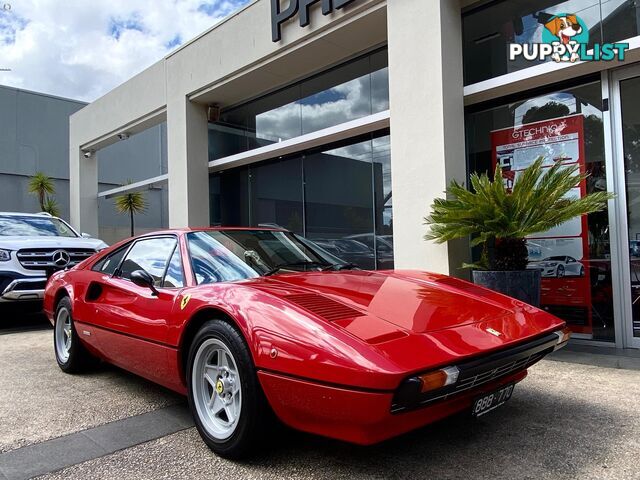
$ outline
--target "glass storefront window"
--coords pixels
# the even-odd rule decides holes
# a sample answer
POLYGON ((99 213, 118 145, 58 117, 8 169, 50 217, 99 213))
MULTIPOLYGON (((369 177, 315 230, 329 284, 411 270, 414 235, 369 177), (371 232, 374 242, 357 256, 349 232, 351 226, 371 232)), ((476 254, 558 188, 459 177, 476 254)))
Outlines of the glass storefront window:
POLYGON ((301 158, 291 158, 291 159, 260 163, 250 168, 252 224, 257 225, 264 225, 271 224, 284 227, 295 233, 304 234, 303 227, 303 174, 301 158))
POLYGON ((249 225, 250 214, 249 195, 249 172, 247 167, 241 167, 210 176, 210 213, 212 225, 239 226, 245 226, 249 225))
POLYGON ((388 72, 387 50, 383 49, 349 62, 243 105, 223 111, 218 122, 209 125, 209 160, 217 159, 293 138, 389 109, 388 72))
POLYGON ((354 263, 365 269, 375 269, 375 248, 359 241, 359 235, 373 235, 374 227, 372 184, 372 152, 371 139, 363 142, 342 146, 305 156, 305 181, 306 237, 322 246, 347 262, 354 263))
POLYGON ((561 13, 578 15, 589 28, 589 47, 596 43, 612 43, 639 35, 640 4, 635 0, 517 0, 501 0, 477 8, 463 14, 463 35, 464 85, 469 85, 536 65, 536 63, 522 59, 509 61, 509 43, 541 43, 544 24, 553 16, 561 13))
POLYGON ((364 269, 393 269, 393 240, 390 150, 390 138, 387 131, 372 135, 367 135, 312 151, 307 151, 287 158, 264 162, 210 175, 211 219, 213 225, 236 226, 278 225, 303 235, 333 254, 364 269))
MULTIPOLYGON (((564 162, 577 164, 591 176, 576 191, 576 195, 607 189, 606 179, 603 112, 600 80, 571 88, 488 108, 478 107, 468 110, 466 117, 468 164, 469 172, 492 172, 496 163, 500 162, 504 170, 518 171, 542 154, 551 163, 560 159, 564 162), (566 136, 541 135, 538 139, 533 132, 557 127, 567 130, 566 136), (511 136, 523 140, 522 144, 512 148, 511 136)), ((542 297, 543 308, 566 320, 575 332, 591 339, 614 342, 613 299, 608 213, 603 211, 558 227, 549 232, 542 232, 528 239, 530 268, 539 268, 543 274, 542 297)))
POLYGON ((633 336, 640 339, 640 206, 638 200, 640 196, 640 110, 636 107, 640 107, 640 76, 620 81, 620 102, 622 106, 622 122, 623 148, 626 182, 628 234, 629 234, 630 280, 633 326, 633 336))

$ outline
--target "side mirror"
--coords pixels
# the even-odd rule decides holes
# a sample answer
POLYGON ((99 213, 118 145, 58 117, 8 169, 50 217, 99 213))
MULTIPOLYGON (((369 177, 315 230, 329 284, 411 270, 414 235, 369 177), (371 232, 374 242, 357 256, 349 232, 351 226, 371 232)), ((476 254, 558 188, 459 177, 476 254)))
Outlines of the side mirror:
POLYGON ((81 233, 81 237, 84 238, 89 239, 93 237, 90 234, 86 233, 82 232, 84 233, 81 233))
POLYGON ((153 279, 149 273, 141 269, 133 271, 130 275, 130 279, 135 285, 146 288, 149 288, 152 292, 154 296, 158 296, 159 294, 158 290, 155 288, 153 279))

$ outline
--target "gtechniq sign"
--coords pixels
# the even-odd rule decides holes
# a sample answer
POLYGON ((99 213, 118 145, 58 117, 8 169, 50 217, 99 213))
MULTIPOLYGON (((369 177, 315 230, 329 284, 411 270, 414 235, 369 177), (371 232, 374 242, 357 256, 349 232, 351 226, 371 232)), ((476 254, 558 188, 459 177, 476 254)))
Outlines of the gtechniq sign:
POLYGON ((342 8, 355 0, 288 0, 288 6, 285 8, 281 8, 281 0, 271 0, 271 8, 272 38, 273 42, 277 42, 281 40, 281 25, 288 20, 292 18, 299 12, 299 22, 301 27, 308 26, 310 22, 309 17, 309 12, 310 6, 321 1, 322 14, 326 16, 336 10, 342 8))

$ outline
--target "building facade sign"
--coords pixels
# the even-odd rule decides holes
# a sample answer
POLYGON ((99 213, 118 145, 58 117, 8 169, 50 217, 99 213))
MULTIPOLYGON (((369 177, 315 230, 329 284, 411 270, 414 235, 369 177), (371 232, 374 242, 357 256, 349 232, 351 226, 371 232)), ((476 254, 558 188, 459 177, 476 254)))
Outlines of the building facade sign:
POLYGON ((272 41, 277 42, 281 40, 281 27, 283 23, 292 18, 299 12, 299 18, 300 26, 304 27, 308 26, 310 22, 309 17, 309 10, 312 5, 320 1, 323 15, 328 15, 336 10, 340 9, 355 0, 290 0, 288 5, 284 10, 281 6, 281 0, 271 0, 272 41))

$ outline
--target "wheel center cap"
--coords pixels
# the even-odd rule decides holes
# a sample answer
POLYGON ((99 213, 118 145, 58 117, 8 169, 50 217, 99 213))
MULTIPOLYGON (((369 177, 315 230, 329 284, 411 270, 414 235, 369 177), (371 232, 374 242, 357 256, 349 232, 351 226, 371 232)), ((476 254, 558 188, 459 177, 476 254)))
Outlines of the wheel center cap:
POLYGON ((224 384, 222 380, 218 380, 216 384, 216 391, 218 394, 222 394, 224 390, 224 384))

